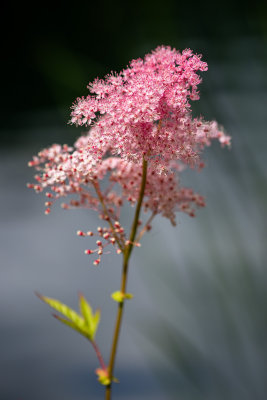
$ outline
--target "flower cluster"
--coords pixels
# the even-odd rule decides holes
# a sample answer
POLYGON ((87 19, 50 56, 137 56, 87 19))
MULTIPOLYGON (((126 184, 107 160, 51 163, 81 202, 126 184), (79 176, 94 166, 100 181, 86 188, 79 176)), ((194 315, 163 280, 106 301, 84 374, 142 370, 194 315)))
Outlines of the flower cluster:
MULTIPOLYGON (((35 177, 37 182, 28 186, 39 192, 46 190, 46 214, 50 213, 51 207, 55 200, 71 195, 68 201, 62 204, 63 208, 80 207, 93 209, 99 212, 100 218, 108 222, 109 228, 100 228, 99 234, 105 241, 105 245, 98 239, 96 250, 87 250, 87 254, 97 253, 99 257, 94 263, 99 263, 104 247, 108 244, 116 244, 118 251, 123 251, 126 241, 125 233, 119 222, 121 208, 126 201, 133 205, 138 201, 142 174, 142 163, 144 159, 148 163, 143 205, 143 210, 152 212, 150 218, 140 231, 139 237, 150 228, 150 222, 155 215, 161 214, 175 224, 175 212, 182 211, 191 216, 195 216, 195 208, 204 206, 204 199, 190 189, 181 187, 176 174, 187 165, 197 169, 203 165, 200 155, 203 148, 210 145, 212 139, 218 139, 222 146, 230 144, 230 137, 225 134, 215 121, 206 122, 201 118, 193 118, 189 100, 199 100, 198 86, 201 81, 197 71, 207 71, 207 64, 201 60, 201 56, 193 54, 191 50, 186 50, 181 53, 168 47, 160 47, 143 59, 133 60, 127 68, 118 74, 110 74, 103 80, 97 79, 89 85, 90 95, 85 98, 79 98, 72 108, 71 122, 80 125, 91 126, 88 133, 78 139, 73 148, 66 145, 54 145, 42 151, 28 164, 35 167, 38 173, 35 177)), ((91 236, 81 232, 80 236, 91 236)))
MULTIPOLYGON (((82 148, 80 138, 78 142, 79 150, 73 150, 67 146, 54 145, 42 151, 29 162, 29 166, 34 166, 39 173, 35 176, 36 184, 28 184, 28 187, 32 188, 37 192, 45 192, 47 198, 45 214, 50 214, 53 203, 59 198, 70 199, 61 204, 64 209, 77 208, 77 207, 93 209, 99 212, 100 219, 110 220, 120 235, 120 241, 123 245, 125 240, 123 228, 116 226, 120 217, 120 210, 127 200, 132 206, 137 202, 139 194, 142 175, 142 165, 129 162, 118 157, 108 157, 96 162, 88 152, 87 145, 82 148)), ((175 211, 181 211, 194 217, 194 206, 204 206, 204 200, 202 196, 196 194, 190 189, 180 187, 175 169, 167 174, 159 174, 153 167, 148 166, 143 207, 145 212, 150 211, 153 216, 160 214, 169 219, 175 226, 175 211)), ((113 238, 111 231, 107 237, 113 238)))
POLYGON ((140 162, 144 156, 160 169, 168 168, 170 160, 179 160, 187 164, 193 165, 198 159, 199 152, 204 146, 209 144, 211 138, 219 138, 223 144, 229 143, 229 137, 225 136, 215 123, 207 123, 201 119, 192 119, 189 100, 198 100, 199 96, 197 88, 201 80, 197 72, 207 70, 207 64, 201 60, 201 56, 195 55, 188 49, 181 53, 168 47, 159 47, 143 59, 133 60, 128 68, 117 74, 108 75, 104 80, 97 79, 88 86, 91 94, 84 98, 79 98, 73 106, 71 122, 80 125, 93 125, 94 145, 99 152, 105 151, 107 147, 112 149, 112 153, 129 161, 140 162))

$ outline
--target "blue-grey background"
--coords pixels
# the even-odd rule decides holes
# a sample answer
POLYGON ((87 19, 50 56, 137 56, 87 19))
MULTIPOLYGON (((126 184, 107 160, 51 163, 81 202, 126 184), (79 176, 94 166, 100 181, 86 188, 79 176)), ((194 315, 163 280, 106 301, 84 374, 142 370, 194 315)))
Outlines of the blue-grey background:
POLYGON ((55 142, 71 144, 82 131, 68 125, 69 107, 76 97, 87 94, 86 86, 93 78, 124 67, 130 59, 142 56, 161 43, 181 49, 189 47, 202 54, 210 69, 204 74, 200 101, 194 105, 194 113, 220 122, 233 138, 232 150, 221 150, 217 143, 205 152, 207 167, 199 174, 193 171, 183 172, 182 182, 207 197, 207 207, 199 211, 195 220, 179 214, 177 228, 171 227, 168 221, 158 217, 151 232, 144 238, 142 247, 134 252, 130 267, 129 290, 136 296, 127 305, 121 336, 115 374, 122 382, 114 387, 114 399, 249 400, 266 398, 267 341, 266 204, 267 49, 266 3, 213 2, 183 3, 167 0, 163 3, 150 1, 130 3, 115 1, 70 3, 64 2, 27 7, 25 3, 9 9, 5 15, 10 27, 1 34, 3 40, 0 172, 0 261, 1 265, 0 296, 0 400, 95 400, 103 398, 103 389, 96 381, 94 370, 98 366, 93 351, 84 339, 53 319, 49 308, 34 296, 35 290, 52 297, 56 297, 76 309, 78 303, 77 292, 82 291, 94 307, 103 310, 97 340, 107 361, 116 309, 109 294, 119 288, 120 256, 107 255, 99 267, 92 266, 91 258, 82 253, 90 244, 75 234, 78 229, 93 230, 98 226, 97 216, 92 212, 81 210, 67 212, 56 206, 48 217, 43 214, 43 196, 26 189, 26 183, 32 181, 33 171, 27 167, 28 160, 42 148, 55 142))

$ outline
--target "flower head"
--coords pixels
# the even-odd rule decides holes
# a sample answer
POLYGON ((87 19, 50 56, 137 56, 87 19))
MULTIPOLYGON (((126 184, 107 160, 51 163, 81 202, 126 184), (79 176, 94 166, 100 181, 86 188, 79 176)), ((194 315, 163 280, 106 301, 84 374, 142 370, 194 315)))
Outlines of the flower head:
MULTIPOLYGON (((57 198, 70 198, 61 205, 66 209, 77 207, 91 208, 99 212, 99 217, 108 222, 109 228, 99 228, 98 235, 104 242, 98 240, 96 250, 85 250, 86 254, 97 253, 98 257, 94 264, 99 264, 104 247, 110 244, 116 245, 118 253, 124 250, 127 236, 119 221, 121 208, 126 201, 133 205, 137 203, 142 179, 142 161, 147 160, 147 171, 142 210, 151 212, 150 222, 155 215, 160 214, 169 219, 175 226, 175 213, 179 211, 195 216, 195 208, 205 206, 204 198, 190 189, 181 187, 177 175, 185 166, 189 165, 194 168, 200 168, 203 163, 200 157, 203 148, 210 145, 213 139, 218 139, 222 146, 230 145, 230 137, 225 134, 215 121, 207 122, 200 118, 193 118, 190 103, 199 99, 198 86, 202 82, 198 72, 207 71, 207 64, 201 60, 201 56, 193 54, 189 49, 180 52, 169 47, 159 47, 143 59, 132 60, 128 67, 119 73, 106 76, 103 80, 97 79, 88 86, 90 93, 86 98, 79 98, 72 107, 71 122, 80 125, 90 126, 89 132, 77 140, 73 148, 66 145, 54 145, 42 151, 28 164, 35 167, 38 173, 35 177, 37 182, 28 186, 39 192, 46 190, 46 214, 50 213, 51 207, 57 198)), ((141 232, 151 229, 148 222, 141 232)), ((78 236, 93 236, 90 232, 78 236)))
POLYGON ((199 119, 192 119, 190 100, 199 100, 198 86, 202 81, 197 71, 207 71, 207 64, 201 60, 201 56, 193 54, 189 49, 180 52, 169 47, 159 47, 144 58, 131 61, 129 67, 117 74, 108 75, 104 80, 97 79, 88 86, 90 93, 86 98, 79 98, 73 106, 71 117, 71 122, 80 125, 93 125, 91 132, 95 139, 94 145, 100 151, 109 147, 113 153, 129 161, 140 162, 144 157, 160 170, 168 168, 170 160, 179 160, 187 164, 193 165, 197 163, 203 145, 208 144, 211 138, 219 137, 219 131, 212 129, 211 125, 199 119))

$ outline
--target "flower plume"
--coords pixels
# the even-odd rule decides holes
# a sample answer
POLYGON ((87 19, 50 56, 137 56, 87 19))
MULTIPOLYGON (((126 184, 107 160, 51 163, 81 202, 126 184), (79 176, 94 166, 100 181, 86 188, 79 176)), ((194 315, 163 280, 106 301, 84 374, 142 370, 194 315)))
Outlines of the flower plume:
MULTIPOLYGON (((152 218, 158 213, 169 219, 175 226, 175 213, 179 211, 195 216, 195 208, 204 206, 205 202, 202 196, 194 193, 192 189, 181 187, 177 175, 186 165, 199 170, 202 166, 201 153, 205 146, 209 146, 214 138, 223 146, 230 145, 230 139, 215 121, 207 122, 202 118, 193 118, 190 103, 199 99, 198 85, 202 82, 199 73, 207 70, 207 63, 189 49, 182 52, 163 46, 158 48, 143 59, 132 60, 127 68, 118 73, 109 74, 103 79, 97 79, 88 85, 89 95, 85 98, 78 98, 71 108, 71 124, 90 126, 89 131, 77 140, 73 148, 66 145, 54 145, 40 152, 28 165, 35 167, 38 173, 35 177, 37 182, 28 186, 39 192, 46 190, 46 214, 50 213, 52 204, 59 198, 67 199, 62 205, 65 209, 76 207, 90 208, 99 212, 100 218, 107 221, 110 226, 100 236, 106 240, 105 245, 97 245, 96 250, 86 250, 87 254, 97 252, 99 257, 94 261, 97 266, 106 244, 116 244, 119 252, 124 250, 126 237, 123 228, 114 226, 119 221, 121 208, 126 201, 133 205, 137 202, 142 174, 142 161, 146 161, 148 166, 143 205, 143 210, 151 212, 152 218)), ((144 226, 143 231, 148 230, 149 226, 144 226)))

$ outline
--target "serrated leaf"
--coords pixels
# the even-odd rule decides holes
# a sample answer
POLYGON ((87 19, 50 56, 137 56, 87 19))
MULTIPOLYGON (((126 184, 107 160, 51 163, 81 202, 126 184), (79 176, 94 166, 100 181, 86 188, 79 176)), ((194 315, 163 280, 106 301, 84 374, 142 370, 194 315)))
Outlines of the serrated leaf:
POLYGON ((83 315, 86 325, 90 326, 91 321, 93 316, 92 309, 90 305, 82 294, 80 294, 79 297, 79 303, 81 314, 83 315))
POLYGON ((83 327, 84 325, 84 319, 75 311, 63 303, 55 299, 50 298, 40 295, 38 295, 38 297, 51 307, 62 314, 75 324, 76 326, 83 327))
POLYGON ((98 328, 99 323, 100 321, 100 317, 101 315, 100 310, 96 310, 95 314, 92 319, 91 322, 91 327, 92 337, 94 338, 95 335, 98 328))
POLYGON ((54 317, 66 325, 77 331, 79 333, 91 340, 91 338, 86 329, 87 328, 83 329, 82 328, 75 325, 75 323, 57 315, 54 315, 54 317))
POLYGON ((37 296, 55 310, 59 312, 64 315, 67 319, 54 315, 58 320, 72 328, 90 340, 93 340, 97 330, 100 318, 100 312, 98 309, 94 315, 90 305, 84 297, 85 296, 80 295, 80 307, 82 316, 72 309, 66 305, 55 299, 50 298, 37 294, 37 296))
POLYGON ((94 315, 90 305, 82 294, 79 295, 80 299, 80 304, 79 302, 81 312, 84 318, 87 329, 87 330, 90 334, 90 335, 93 340, 96 333, 100 319, 100 312, 101 311, 97 310, 94 315))

